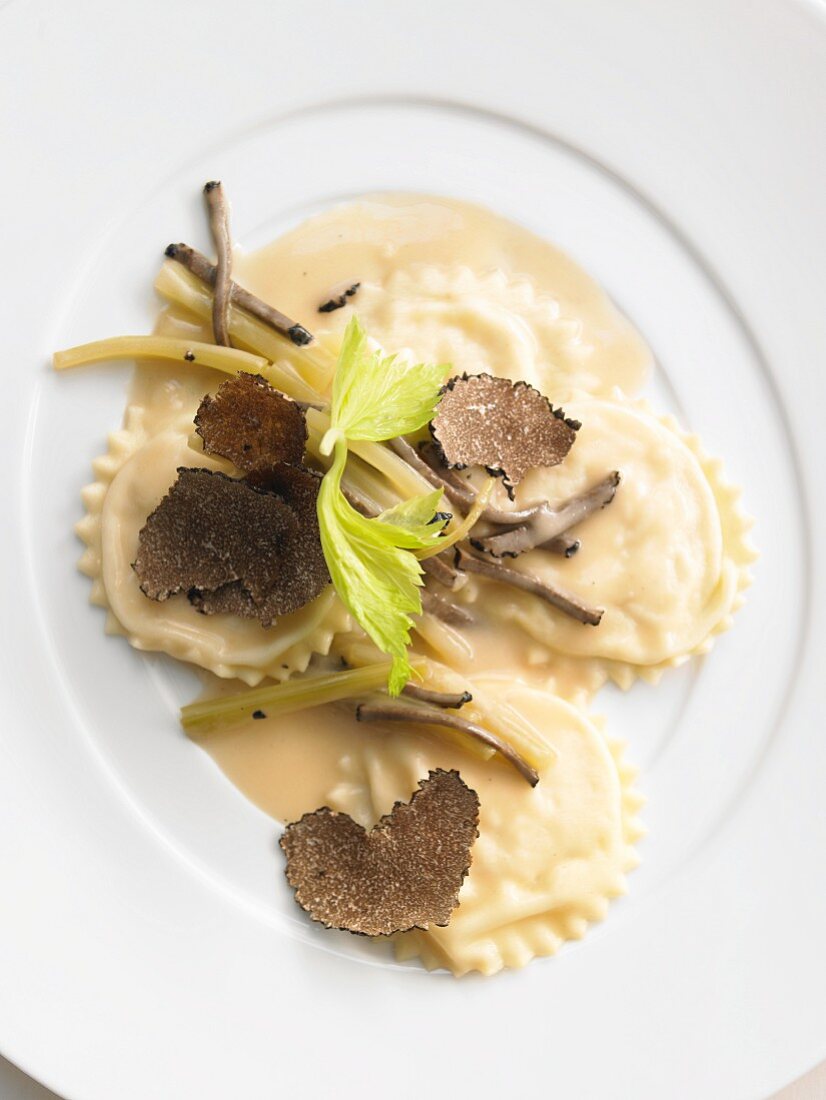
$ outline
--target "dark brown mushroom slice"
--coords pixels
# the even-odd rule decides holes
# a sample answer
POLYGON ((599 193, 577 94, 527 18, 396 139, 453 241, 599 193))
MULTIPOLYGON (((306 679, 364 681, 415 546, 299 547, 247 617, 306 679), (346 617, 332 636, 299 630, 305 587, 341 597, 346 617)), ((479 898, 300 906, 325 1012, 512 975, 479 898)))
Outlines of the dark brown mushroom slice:
POLYGON ((447 709, 459 709, 466 704, 472 701, 473 697, 467 690, 460 693, 448 693, 432 690, 413 683, 409 681, 403 689, 403 693, 416 700, 430 705, 447 709))
POLYGON ((231 347, 229 332, 229 314, 232 285, 231 277, 232 257, 232 247, 229 220, 229 208, 221 181, 208 181, 203 188, 208 209, 210 230, 216 251, 216 257, 212 324, 215 344, 231 347))
POLYGON ((459 573, 440 555, 431 555, 433 556, 419 560, 422 568, 429 578, 450 590, 455 588, 459 579, 459 573))
POLYGON ((257 491, 246 483, 206 469, 181 467, 175 483, 142 528, 134 567, 145 595, 154 600, 164 600, 176 593, 193 589, 212 590, 241 579, 255 599, 271 588, 273 572, 278 572, 285 543, 299 526, 294 512, 276 495, 257 491))
POLYGON ((538 390, 523 381, 515 382, 488 374, 464 375, 451 379, 443 388, 440 402, 430 426, 432 436, 447 467, 461 468, 476 465, 485 467, 490 474, 502 477, 509 494, 531 468, 556 466, 566 457, 575 440, 579 422, 566 417, 563 411, 555 408, 538 390))
POLYGON ((425 588, 422 592, 422 605, 424 613, 429 614, 452 626, 465 626, 472 625, 475 621, 474 616, 465 608, 425 588))
POLYGON ((459 570, 474 573, 535 595, 572 618, 587 625, 598 626, 604 614, 603 610, 590 606, 573 593, 551 585, 525 573, 505 566, 488 558, 477 557, 459 546, 456 551, 456 565, 459 570))
MULTIPOLYGON (((306 328, 249 292, 234 281, 230 281, 231 304, 245 310, 297 346, 305 346, 312 342, 314 337, 306 328)), ((201 253, 184 243, 171 243, 166 248, 165 255, 185 267, 210 287, 215 287, 218 269, 201 253)))
POLYGON ((492 748, 517 770, 531 786, 536 786, 539 781, 538 773, 509 743, 486 729, 437 707, 407 704, 390 699, 379 702, 358 704, 356 715, 358 720, 368 722, 400 722, 449 728, 464 734, 492 748))
POLYGON ((297 403, 275 389, 261 376, 241 372, 224 382, 214 396, 205 395, 194 419, 197 434, 202 438, 205 452, 227 458, 239 469, 248 471, 264 462, 270 463, 283 462, 299 465, 302 461, 307 437, 305 414, 297 403))
POLYGON ((537 547, 545 548, 560 536, 612 502, 622 477, 618 471, 613 472, 585 491, 572 497, 557 507, 546 506, 538 510, 528 522, 499 531, 479 539, 474 538, 470 541, 475 548, 499 557, 508 556, 513 557, 537 547))
POLYGON ((323 807, 288 825, 279 841, 286 858, 286 878, 295 891, 296 901, 313 919, 327 927, 370 936, 387 935, 416 928, 443 927, 449 923, 463 882, 471 864, 471 849, 478 835, 479 795, 465 784, 458 772, 438 769, 420 781, 409 802, 399 802, 368 832, 348 815, 323 807))

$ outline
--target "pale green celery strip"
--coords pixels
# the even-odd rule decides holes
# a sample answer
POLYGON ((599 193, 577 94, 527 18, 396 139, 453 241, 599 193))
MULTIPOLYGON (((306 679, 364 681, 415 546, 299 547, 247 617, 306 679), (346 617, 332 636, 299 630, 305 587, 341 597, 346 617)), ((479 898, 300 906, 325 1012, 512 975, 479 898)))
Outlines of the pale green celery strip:
POLYGON ((268 717, 290 713, 349 698, 353 698, 384 687, 387 681, 388 666, 386 661, 363 667, 317 675, 303 676, 281 683, 240 692, 231 696, 189 704, 181 709, 181 724, 188 734, 204 734, 238 726, 251 716, 254 711, 263 710, 268 717))
POLYGON ((406 499, 433 491, 433 487, 429 482, 384 444, 364 441, 349 441, 349 449, 381 473, 398 489, 402 498, 406 499))
POLYGON ((510 705, 499 700, 490 699, 476 688, 471 687, 475 699, 461 711, 471 720, 495 733, 510 744, 529 764, 540 771, 556 758, 556 753, 545 741, 540 738, 534 728, 510 705))
MULTIPOLYGON (((329 386, 335 366, 335 358, 326 347, 312 345, 299 349, 288 339, 237 307, 231 305, 229 329, 234 342, 264 356, 273 363, 272 372, 285 374, 284 384, 276 380, 275 375, 267 374, 268 380, 294 399, 316 403, 323 403, 322 395, 329 386), (295 372, 299 389, 278 363, 286 360, 295 372)), ((211 318, 213 293, 200 279, 173 261, 168 261, 161 267, 155 282, 155 289, 166 299, 185 308, 204 321, 211 318)))
POLYGON ((53 358, 54 369, 61 370, 101 362, 125 359, 154 359, 179 362, 185 365, 205 366, 230 374, 240 371, 255 373, 266 369, 269 365, 266 359, 242 350, 171 337, 144 335, 113 337, 55 352, 53 358))
POLYGON ((381 511, 394 506, 403 499, 397 490, 388 484, 387 480, 358 456, 350 453, 342 481, 345 488, 352 489, 370 500, 381 511))
POLYGON ((444 660, 448 662, 464 663, 473 659, 473 650, 471 646, 461 633, 431 614, 422 614, 414 619, 412 626, 415 633, 436 653, 444 660))

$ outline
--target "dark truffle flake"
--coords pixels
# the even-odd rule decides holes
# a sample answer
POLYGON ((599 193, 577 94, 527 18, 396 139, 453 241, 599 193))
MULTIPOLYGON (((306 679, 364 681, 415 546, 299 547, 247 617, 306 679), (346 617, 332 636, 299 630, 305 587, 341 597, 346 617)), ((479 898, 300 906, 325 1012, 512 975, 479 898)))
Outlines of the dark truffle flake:
POLYGON ((296 403, 269 385, 262 376, 240 373, 221 385, 214 397, 207 395, 202 401, 195 418, 196 430, 203 440, 205 453, 226 457, 242 470, 250 470, 263 461, 301 464, 307 435, 304 411, 296 403))
POLYGON ((368 832, 348 815, 324 807, 287 826, 280 843, 286 857, 286 875, 299 904, 315 920, 327 926, 373 937, 413 929, 447 925, 458 902, 458 895, 471 863, 471 848, 478 834, 479 798, 456 771, 432 770, 407 803, 399 803, 368 832))
POLYGON ((270 465, 261 465, 247 475, 246 484, 259 492, 274 495, 287 506, 297 522, 281 542, 277 568, 272 569, 270 587, 252 594, 243 581, 234 581, 211 590, 194 589, 189 592, 190 602, 204 614, 227 614, 251 618, 259 618, 263 625, 269 625, 278 617, 292 613, 315 599, 331 581, 321 545, 316 506, 321 477, 309 470, 284 463, 270 465))
POLYGON ((295 533, 298 522, 292 510, 276 495, 257 491, 246 483, 206 469, 179 468, 177 481, 146 522, 140 533, 138 551, 134 567, 145 595, 156 600, 164 600, 178 592, 194 589, 211 591, 229 583, 241 580, 253 599, 259 600, 270 590, 278 574, 285 541, 295 533))
MULTIPOLYGON (((317 512, 317 502, 322 476, 305 468, 282 463, 262 464, 248 474, 247 482, 255 487, 275 494, 287 504, 298 521, 296 529, 285 539, 281 573, 278 585, 282 608, 296 610, 316 598, 331 581, 322 547, 317 512)), ((278 614, 286 614, 288 610, 281 610, 278 614)))
POLYGON ((318 306, 318 312, 323 313, 329 313, 344 307, 347 303, 347 299, 355 296, 359 289, 361 284, 359 281, 349 286, 342 292, 334 295, 318 306))
POLYGON ((555 409, 541 393, 525 382, 515 382, 487 374, 452 378, 445 386, 430 430, 446 465, 458 468, 474 465, 484 466, 491 474, 502 477, 509 491, 534 467, 557 465, 565 458, 575 440, 579 422, 565 417, 562 409, 555 409))

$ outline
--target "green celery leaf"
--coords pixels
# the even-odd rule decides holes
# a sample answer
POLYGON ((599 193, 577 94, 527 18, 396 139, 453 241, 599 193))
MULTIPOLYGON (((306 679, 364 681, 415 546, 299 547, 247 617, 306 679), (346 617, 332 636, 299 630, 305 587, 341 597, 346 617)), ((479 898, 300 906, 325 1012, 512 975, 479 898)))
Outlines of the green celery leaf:
POLYGON ((412 549, 435 545, 440 541, 442 531, 447 521, 443 519, 437 521, 433 518, 438 514, 443 495, 443 490, 437 489, 432 492, 405 500, 386 510, 377 517, 381 522, 409 531, 421 543, 412 549))
POLYGON ((349 440, 382 441, 417 430, 431 420, 440 397, 441 384, 452 368, 447 365, 408 364, 393 355, 385 357, 368 349, 367 335, 355 315, 347 326, 340 352, 333 384, 331 426, 343 432, 349 440))
POLYGON ((336 441, 333 463, 322 481, 318 497, 318 513, 322 546, 335 589, 348 610, 380 649, 393 658, 387 688, 393 696, 399 694, 412 673, 407 654, 413 615, 422 611, 420 593, 422 569, 411 550, 432 546, 439 536, 440 523, 422 523, 423 516, 432 518, 439 501, 439 493, 429 493, 391 509, 392 520, 365 518, 350 505, 341 491, 340 483, 347 456, 346 441, 340 435, 336 441))

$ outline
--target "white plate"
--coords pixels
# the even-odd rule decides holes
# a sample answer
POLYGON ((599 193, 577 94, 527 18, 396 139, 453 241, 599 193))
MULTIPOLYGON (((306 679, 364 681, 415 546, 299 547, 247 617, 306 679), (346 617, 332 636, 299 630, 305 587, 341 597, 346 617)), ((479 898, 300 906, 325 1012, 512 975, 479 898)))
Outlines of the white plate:
POLYGON ((381 1095, 725 1098, 762 1098, 826 1054, 826 898, 822 671, 826 650, 823 509, 816 495, 824 466, 826 25, 823 7, 777 1, 483 3, 235 4, 62 4, 40 1, 1 9, 4 263, 3 462, 6 470, 0 726, 0 1047, 8 1056, 71 1100, 381 1095), (216 174, 228 183, 238 240, 251 248, 316 208, 363 191, 413 189, 479 200, 551 237, 593 271, 651 341, 660 366, 650 394, 698 431, 744 486, 763 554, 748 605, 708 660, 623 697, 606 692, 598 701, 643 768, 648 836, 630 894, 582 944, 495 980, 455 980, 395 965, 360 941, 309 928, 290 901, 275 859, 275 831, 178 732, 174 709, 192 688, 189 673, 103 636, 101 612, 89 608, 71 525, 81 515, 78 493, 122 408, 127 372, 116 367, 57 378, 46 367, 52 347, 150 326, 152 276, 168 239, 204 239, 198 184, 216 174))

